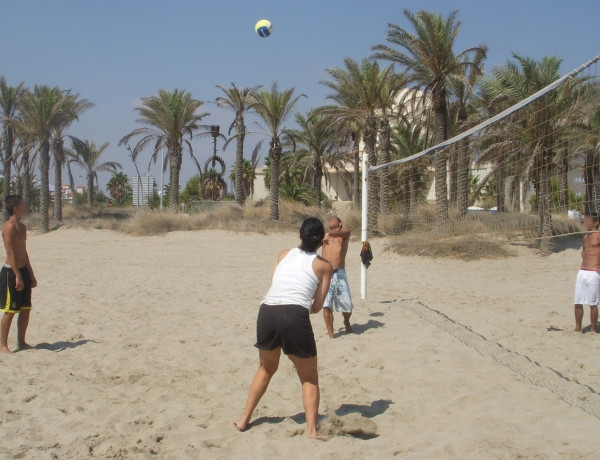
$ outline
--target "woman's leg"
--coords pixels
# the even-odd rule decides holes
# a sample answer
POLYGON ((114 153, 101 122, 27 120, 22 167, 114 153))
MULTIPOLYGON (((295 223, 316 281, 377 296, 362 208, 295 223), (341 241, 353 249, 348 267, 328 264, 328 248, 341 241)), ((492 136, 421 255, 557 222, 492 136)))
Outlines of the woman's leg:
POLYGON ((236 423, 237 428, 242 431, 246 429, 250 421, 252 414, 261 398, 265 392, 273 375, 277 372, 281 352, 281 348, 279 347, 273 350, 263 350, 259 349, 260 364, 251 384, 245 408, 241 418, 236 423))
POLYGON ((289 359, 294 363, 300 380, 302 385, 302 396, 306 417, 308 433, 310 437, 318 437, 317 426, 318 411, 320 399, 320 394, 318 380, 317 361, 317 357, 309 358, 300 358, 294 355, 288 355, 289 359))

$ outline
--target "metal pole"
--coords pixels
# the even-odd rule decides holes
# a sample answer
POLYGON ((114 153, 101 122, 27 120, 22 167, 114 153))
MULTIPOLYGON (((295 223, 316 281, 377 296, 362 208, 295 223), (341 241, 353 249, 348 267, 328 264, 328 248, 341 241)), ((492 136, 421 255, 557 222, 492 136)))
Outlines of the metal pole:
POLYGON ((164 177, 164 148, 165 147, 161 148, 161 168, 160 195, 160 210, 163 210, 163 203, 164 187, 163 183, 164 177))
MULTIPOLYGON (((365 152, 363 152, 361 160, 362 174, 362 202, 361 225, 361 238, 362 242, 367 241, 368 237, 368 173, 367 156, 365 152)), ((363 264, 361 264, 361 299, 366 300, 367 298, 367 267, 363 264)))

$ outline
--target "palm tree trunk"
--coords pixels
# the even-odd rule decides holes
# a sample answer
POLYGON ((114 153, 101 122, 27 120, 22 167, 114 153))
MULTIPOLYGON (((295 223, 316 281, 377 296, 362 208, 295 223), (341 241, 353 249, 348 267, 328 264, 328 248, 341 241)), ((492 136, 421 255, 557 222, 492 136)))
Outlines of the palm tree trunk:
POLYGON ((54 218, 56 223, 62 222, 62 163, 55 155, 54 168, 54 188, 55 190, 54 195, 54 218))
POLYGON ((234 183, 235 199, 240 206, 244 206, 245 198, 243 179, 243 143, 244 143, 246 127, 242 118, 239 118, 236 131, 237 136, 236 141, 236 149, 235 172, 235 185, 234 183))
POLYGON ((551 187, 551 161, 549 152, 544 152, 542 158, 542 164, 540 170, 540 193, 538 197, 538 203, 540 219, 541 238, 540 243, 540 251, 543 255, 547 255, 551 253, 553 248, 553 244, 552 235, 553 231, 551 209, 552 194, 551 187))
MULTIPOLYGON (((170 155, 170 172, 169 195, 169 211, 174 212, 178 212, 179 208, 179 181, 182 158, 182 153, 181 149, 176 149, 169 153, 170 155)), ((149 197, 149 203, 151 202, 149 197)))
POLYGON ((31 176, 29 160, 30 155, 28 150, 25 150, 22 155, 21 160, 23 163, 23 198, 28 211, 30 211, 31 191, 31 176))
POLYGON ((498 162, 495 171, 496 187, 497 193, 496 202, 497 212, 501 213, 505 212, 505 167, 502 162, 498 162))
MULTIPOLYGON (((378 175, 375 173, 369 173, 367 178, 368 184, 368 216, 367 218, 369 231, 373 232, 377 231, 378 225, 379 197, 379 186, 378 175)), ((365 121, 364 137, 365 147, 365 153, 367 154, 368 166, 375 166, 377 163, 377 159, 375 150, 376 138, 376 121, 374 117, 367 117, 365 121)))
MULTIPOLYGON (((388 166, 379 170, 380 190, 380 210, 381 214, 389 214, 390 210, 389 200, 390 202, 389 175, 388 166)), ((381 120, 380 129, 380 158, 381 164, 387 164, 390 160, 390 125, 388 119, 381 120)))
MULTIPOLYGON (((3 189, 3 195, 4 201, 9 194, 10 196, 11 177, 11 173, 13 149, 14 140, 13 135, 12 128, 9 126, 5 129, 4 144, 5 149, 3 161, 3 174, 4 178, 3 189)), ((3 212, 3 221, 8 220, 9 216, 8 211, 4 205, 3 212)))
POLYGON ((584 175, 585 186, 586 194, 585 198, 584 213, 589 216, 591 213, 595 212, 594 199, 594 176, 593 172, 594 168, 594 155, 593 151, 588 151, 585 158, 584 175))
POLYGON ((356 209, 360 209, 361 203, 361 193, 360 189, 361 185, 360 156, 360 135, 357 133, 352 133, 352 139, 353 145, 352 150, 353 172, 353 202, 356 209))
POLYGON ((448 150, 450 151, 449 158, 449 175, 448 173, 449 181, 448 187, 449 191, 449 200, 450 204, 455 204, 457 201, 457 192, 458 170, 458 152, 455 144, 448 150))
POLYGON ((566 148, 561 159, 561 172, 559 186, 560 187, 559 194, 559 203, 561 211, 566 214, 568 213, 569 205, 569 190, 568 181, 569 165, 569 161, 566 148))
MULTIPOLYGON (((448 219, 449 214, 448 210, 447 169, 447 156, 445 150, 438 150, 435 154, 434 162, 435 174, 436 219, 436 225, 443 225, 448 219)), ((434 144, 438 144, 447 139, 447 126, 448 125, 447 112, 446 91, 444 87, 441 83, 437 83, 434 87, 432 94, 432 103, 435 116, 435 129, 434 144)))
POLYGON ((278 137, 274 137, 270 144, 269 156, 271 161, 270 166, 271 170, 270 185, 270 218, 273 220, 279 220, 279 209, 278 205, 279 191, 279 162, 281 150, 278 137))
POLYGON ((87 194, 87 199, 88 207, 91 208, 93 207, 94 197, 94 176, 92 172, 88 172, 86 176, 88 193, 87 194))
POLYGON ((417 177, 418 172, 416 168, 411 168, 409 176, 410 203, 410 215, 412 216, 416 213, 418 204, 418 175, 417 177))
POLYGON ((39 153, 40 157, 39 161, 40 165, 40 201, 41 223, 41 228, 43 233, 47 233, 49 230, 49 206, 50 202, 49 185, 49 165, 50 161, 49 157, 50 145, 49 140, 44 140, 41 144, 39 153))
POLYGON ((408 174, 404 174, 402 177, 402 200, 405 214, 408 214, 410 209, 410 200, 411 196, 410 189, 410 182, 411 180, 408 174))
POLYGON ((459 215, 463 216, 467 214, 468 205, 469 183, 469 173, 470 159, 468 149, 468 139, 463 139, 459 144, 458 158, 457 185, 457 206, 459 215))
POLYGON ((322 196, 322 189, 321 191, 322 184, 323 168, 322 161, 322 157, 320 152, 315 152, 315 204, 318 210, 321 206, 322 196))

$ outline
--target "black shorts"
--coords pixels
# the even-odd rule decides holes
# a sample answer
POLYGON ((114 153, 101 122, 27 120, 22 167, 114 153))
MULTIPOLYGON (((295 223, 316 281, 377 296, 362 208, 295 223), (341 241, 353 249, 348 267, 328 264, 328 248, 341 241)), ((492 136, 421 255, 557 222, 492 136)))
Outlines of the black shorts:
POLYGON ((280 346, 286 355, 290 354, 302 358, 311 358, 317 356, 317 350, 308 309, 298 305, 271 305, 261 304, 257 320, 257 340, 256 347, 263 350, 273 350, 280 346))
POLYGON ((2 312, 9 313, 18 313, 22 310, 30 310, 32 306, 31 298, 32 290, 30 273, 27 267, 20 268, 24 284, 24 289, 20 291, 16 291, 16 277, 12 269, 2 265, 0 272, 0 307, 2 312))

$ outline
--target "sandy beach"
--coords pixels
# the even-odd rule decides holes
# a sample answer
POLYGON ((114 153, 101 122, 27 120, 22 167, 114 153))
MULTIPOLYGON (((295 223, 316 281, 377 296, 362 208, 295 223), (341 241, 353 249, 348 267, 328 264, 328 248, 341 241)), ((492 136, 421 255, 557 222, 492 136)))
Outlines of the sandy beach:
MULTIPOLYGON (((573 333, 572 292, 580 257, 576 244, 544 259, 527 248, 517 248, 517 257, 471 262, 402 257, 384 252, 385 240, 374 240, 375 261, 369 271, 369 299, 359 300, 359 242, 350 244, 348 272, 357 307, 352 319, 356 333, 328 339, 321 314, 312 317, 319 353, 322 429, 330 438, 323 442, 306 438, 299 384, 290 362, 285 359, 257 410, 255 422, 249 431, 239 434, 231 425, 242 409, 250 381, 256 369, 255 320, 258 306, 268 287, 270 271, 279 250, 297 245, 295 234, 260 235, 211 231, 173 233, 158 237, 134 237, 110 231, 63 229, 44 235, 30 235, 29 250, 38 280, 28 339, 37 349, 0 357, 0 440, 0 458, 52 459, 75 458, 147 459, 314 458, 332 459, 369 458, 590 458, 597 455, 600 377, 597 354, 600 335, 573 333)), ((17 328, 13 326, 9 344, 14 348, 17 328)), ((586 307, 584 325, 589 325, 589 311, 586 307)))

